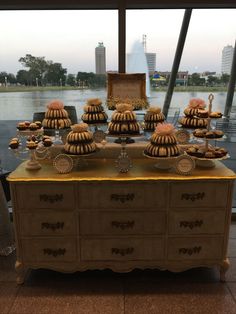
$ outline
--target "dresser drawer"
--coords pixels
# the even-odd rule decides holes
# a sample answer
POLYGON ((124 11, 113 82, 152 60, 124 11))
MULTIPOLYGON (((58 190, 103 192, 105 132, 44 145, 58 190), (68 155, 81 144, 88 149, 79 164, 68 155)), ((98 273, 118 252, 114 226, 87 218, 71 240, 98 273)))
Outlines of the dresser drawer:
POLYGON ((107 212, 80 212, 80 233, 84 235, 93 235, 95 234, 106 235, 145 234, 161 234, 165 232, 166 228, 166 214, 164 211, 154 212, 127 212, 123 213, 107 212))
POLYGON ((23 254, 24 260, 30 262, 30 261, 34 262, 71 262, 76 260, 77 254, 77 247, 75 238, 67 237, 68 238, 51 238, 37 239, 39 238, 33 239, 22 239, 22 244, 23 254))
POLYGON ((76 215, 72 213, 65 213, 56 211, 58 213, 22 213, 19 215, 20 229, 20 234, 24 236, 47 236, 54 235, 52 236, 61 235, 76 235, 76 215))
POLYGON ((202 238, 194 237, 189 238, 168 238, 168 260, 205 260, 210 259, 208 260, 222 259, 223 245, 223 237, 206 237, 202 238))
POLYGON ((123 261, 132 260, 160 260, 164 258, 164 238, 144 238, 146 239, 138 238, 112 238, 110 239, 81 239, 81 259, 85 261, 90 261, 94 260, 101 261, 99 260, 108 261, 114 260, 117 261, 125 260, 123 261))
POLYGON ((228 198, 228 184, 226 181, 218 182, 220 181, 215 182, 209 181, 205 182, 201 182, 181 182, 171 183, 170 194, 171 199, 170 200, 170 206, 174 208, 193 207, 201 208, 205 207, 207 208, 212 207, 210 208, 220 207, 224 208, 227 204, 228 198))
POLYGON ((167 184, 166 182, 140 182, 134 181, 124 182, 118 181, 120 182, 91 182, 79 184, 79 209, 91 209, 95 210, 106 209, 112 210, 113 209, 144 209, 157 209, 164 210, 166 206, 167 184))
POLYGON ((29 209, 33 210, 40 209, 56 209, 75 210, 75 198, 74 185, 69 183, 65 184, 61 183, 24 183, 16 186, 16 193, 18 208, 26 210, 29 209))
POLYGON ((202 233, 209 234, 224 233, 225 219, 225 211, 219 210, 211 210, 207 211, 197 210, 190 210, 183 211, 171 211, 169 215, 169 233, 172 234, 204 234, 202 233))

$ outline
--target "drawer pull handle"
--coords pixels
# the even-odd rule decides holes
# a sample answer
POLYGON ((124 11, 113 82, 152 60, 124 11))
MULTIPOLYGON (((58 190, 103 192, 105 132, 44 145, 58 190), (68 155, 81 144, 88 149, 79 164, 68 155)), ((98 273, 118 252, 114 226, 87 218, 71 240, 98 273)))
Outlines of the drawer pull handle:
POLYGON ((201 227, 203 224, 203 220, 196 220, 194 221, 180 221, 179 226, 180 224, 180 228, 188 228, 192 229, 196 227, 201 227))
POLYGON ((44 194, 40 194, 39 196, 40 202, 47 202, 51 203, 64 201, 63 200, 63 194, 56 194, 52 195, 44 194))
POLYGON ((111 251, 112 254, 118 254, 116 255, 120 254, 122 256, 129 255, 127 254, 132 254, 134 252, 134 248, 130 247, 128 248, 121 248, 123 249, 117 248, 112 248, 111 251))
POLYGON ((116 221, 112 221, 111 223, 112 227, 119 228, 123 230, 126 229, 130 229, 128 228, 132 229, 134 227, 134 223, 136 222, 132 221, 122 222, 116 221))
POLYGON ((136 196, 132 193, 127 193, 129 194, 111 194, 110 199, 111 197, 111 201, 121 201, 119 202, 124 203, 128 201, 133 201, 135 197, 136 196))
POLYGON ((64 222, 51 223, 43 222, 41 225, 41 229, 52 229, 50 230, 54 231, 58 229, 63 229, 64 227, 64 222))
POLYGON ((201 246, 197 246, 199 247, 187 248, 180 248, 179 250, 179 254, 187 254, 191 256, 191 255, 195 254, 199 254, 202 248, 201 246))
POLYGON ((60 256, 61 255, 65 255, 66 251, 66 249, 58 249, 54 250, 56 249, 45 248, 44 250, 43 248, 44 255, 50 255, 54 257, 60 256))
POLYGON ((205 193, 203 192, 198 192, 200 193, 195 193, 191 194, 187 193, 183 193, 181 196, 181 200, 191 200, 193 202, 196 200, 203 200, 204 196, 205 198, 205 193))

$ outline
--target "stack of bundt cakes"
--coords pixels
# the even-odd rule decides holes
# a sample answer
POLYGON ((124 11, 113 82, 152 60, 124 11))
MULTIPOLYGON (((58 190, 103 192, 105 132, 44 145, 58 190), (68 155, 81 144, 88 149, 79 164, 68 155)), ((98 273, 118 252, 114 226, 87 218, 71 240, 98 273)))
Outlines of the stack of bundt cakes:
POLYGON ((64 146, 64 148, 65 152, 69 154, 80 155, 84 155, 92 153, 96 151, 96 145, 93 140, 93 134, 89 131, 88 130, 88 125, 85 123, 79 123, 81 124, 76 124, 71 126, 72 131, 67 135, 66 142, 64 146))
POLYGON ((156 126, 158 123, 162 123, 165 119, 165 117, 163 113, 161 112, 161 108, 157 107, 150 107, 147 111, 144 117, 144 130, 147 131, 152 132, 154 131, 156 126))
POLYGON ((64 109, 64 103, 59 100, 52 100, 47 106, 47 110, 45 113, 45 117, 43 121, 42 120, 42 124, 44 128, 53 129, 62 129, 69 128, 71 125, 71 121, 68 116, 68 112, 64 109))
POLYGON ((124 134, 131 135, 135 135, 140 133, 140 128, 138 123, 136 119, 136 115, 133 111, 133 109, 132 105, 124 103, 123 103, 116 105, 116 109, 113 113, 112 116, 111 121, 108 125, 108 132, 113 135, 120 135, 124 134))
POLYGON ((150 141, 150 142, 146 147, 145 152, 144 150, 145 155, 147 155, 153 157, 169 157, 178 156, 180 152, 179 151, 175 134, 175 130, 173 125, 169 123, 164 123, 162 124, 158 124, 156 127, 155 131, 152 135, 150 141))
POLYGON ((93 98, 88 100, 86 105, 84 107, 84 113, 81 118, 83 121, 84 122, 88 124, 93 124, 106 123, 108 117, 102 105, 102 101, 101 100, 97 98, 93 98))
POLYGON ((191 99, 189 103, 187 108, 184 111, 185 117, 182 117, 179 121, 179 122, 183 127, 190 128, 206 128, 207 124, 208 111, 206 110, 205 109, 206 105, 204 101, 204 100, 196 98, 192 99, 191 99))

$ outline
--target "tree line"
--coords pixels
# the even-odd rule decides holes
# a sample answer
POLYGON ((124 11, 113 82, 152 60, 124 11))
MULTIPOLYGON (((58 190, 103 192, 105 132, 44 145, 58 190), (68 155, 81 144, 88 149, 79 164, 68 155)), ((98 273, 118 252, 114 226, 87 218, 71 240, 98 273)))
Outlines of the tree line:
POLYGON ((76 75, 72 74, 67 74, 67 69, 63 67, 61 63, 45 60, 45 57, 36 57, 26 53, 25 57, 21 57, 19 61, 25 69, 19 70, 15 76, 14 74, 5 72, 0 72, 0 82, 2 85, 7 84, 17 84, 27 86, 63 86, 67 85, 71 86, 90 87, 101 87, 106 85, 106 75, 98 75, 94 73, 82 72, 78 72, 76 75))
MULTIPOLYGON (((19 61, 25 69, 19 70, 15 76, 14 74, 5 72, 0 72, 0 81, 1 85, 8 84, 17 84, 27 86, 63 86, 67 85, 71 86, 88 87, 106 87, 106 75, 98 75, 92 72, 79 72, 76 74, 67 74, 67 69, 63 67, 61 63, 49 60, 45 60, 45 57, 35 57, 30 54, 26 54, 24 57, 20 57, 19 61)), ((206 79, 201 77, 199 73, 194 73, 188 76, 186 83, 187 86, 225 86, 228 84, 230 76, 227 74, 222 74, 221 78, 209 75, 206 79)), ((167 85, 168 83, 169 77, 167 77, 165 82, 161 85, 167 85)))

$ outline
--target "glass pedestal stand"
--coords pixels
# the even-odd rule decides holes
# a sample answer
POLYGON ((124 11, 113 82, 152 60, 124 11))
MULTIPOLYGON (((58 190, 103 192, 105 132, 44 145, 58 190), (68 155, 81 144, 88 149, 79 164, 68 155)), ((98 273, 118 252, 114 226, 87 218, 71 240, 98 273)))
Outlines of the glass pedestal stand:
POLYGON ((60 135, 59 129, 55 129, 55 134, 54 138, 53 143, 59 145, 63 144, 63 142, 60 135))
POLYGON ((37 170, 41 169, 41 165, 40 164, 37 160, 35 156, 35 149, 31 149, 29 150, 30 152, 30 160, 26 163, 26 167, 24 167, 28 170, 37 170))
POLYGON ((90 124, 88 125, 91 126, 94 128, 93 133, 93 138, 96 144, 97 143, 101 143, 104 139, 105 141, 106 135, 106 134, 102 129, 98 128, 102 126, 107 126, 108 123, 104 123, 106 122, 102 123, 98 123, 90 124))
POLYGON ((109 137, 114 137, 118 138, 118 141, 115 143, 120 143, 121 145, 121 150, 119 155, 116 160, 116 166, 119 170, 119 172, 124 173, 128 172, 132 166, 132 162, 130 158, 127 153, 126 148, 126 144, 132 142, 129 140, 132 140, 131 137, 138 137, 143 136, 142 134, 132 135, 128 134, 116 135, 111 134, 113 135, 108 134, 109 137))

